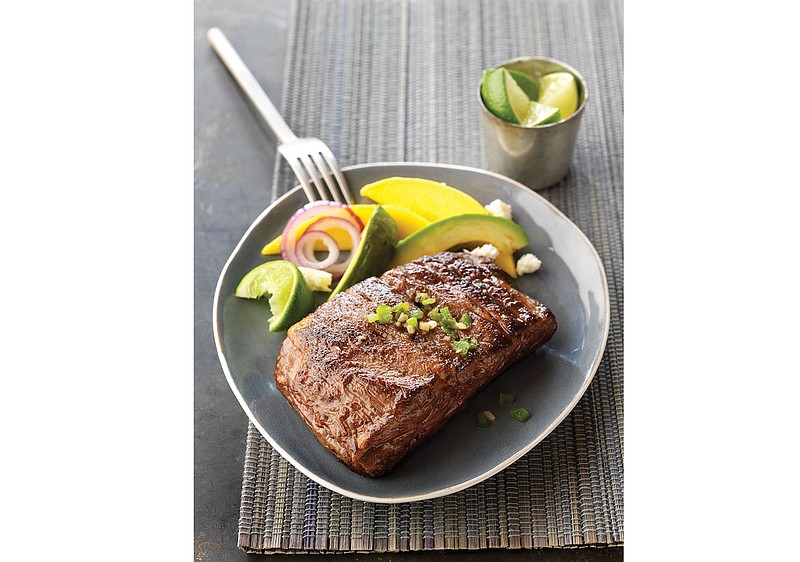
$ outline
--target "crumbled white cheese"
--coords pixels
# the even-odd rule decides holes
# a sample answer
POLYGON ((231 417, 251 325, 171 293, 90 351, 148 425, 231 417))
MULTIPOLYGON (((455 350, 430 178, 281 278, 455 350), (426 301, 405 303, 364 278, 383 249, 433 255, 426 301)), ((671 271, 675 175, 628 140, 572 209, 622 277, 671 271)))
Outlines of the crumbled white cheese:
POLYGON ((496 259, 500 252, 496 247, 491 244, 485 244, 474 249, 470 251, 468 250, 463 250, 472 255, 482 257, 488 257, 494 259, 496 259))
POLYGON ((510 205, 506 203, 499 199, 495 199, 489 204, 484 206, 487 211, 490 215, 496 216, 512 220, 512 209, 510 205))
POLYGON ((306 282, 311 290, 317 292, 331 292, 332 274, 324 271, 315 269, 298 266, 306 282))
POLYGON ((516 264, 516 271, 519 276, 529 273, 537 272, 540 269, 542 264, 541 260, 532 254, 528 253, 520 257, 516 264))

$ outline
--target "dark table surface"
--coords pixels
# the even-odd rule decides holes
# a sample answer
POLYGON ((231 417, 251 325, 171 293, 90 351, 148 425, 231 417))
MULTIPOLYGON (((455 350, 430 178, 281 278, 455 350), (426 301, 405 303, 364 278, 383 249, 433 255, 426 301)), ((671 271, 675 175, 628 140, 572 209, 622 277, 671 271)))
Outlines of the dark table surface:
MULTIPOLYGON (((223 30, 275 104, 280 107, 288 28, 292 12, 292 0, 195 0, 195 183, 194 187, 195 307, 194 532, 194 559, 210 562, 239 561, 266 557, 247 554, 237 548, 237 529, 247 426, 247 418, 227 384, 217 356, 212 333, 211 304, 217 278, 232 250, 250 224, 270 202, 270 191, 276 155, 275 138, 250 108, 223 66, 209 47, 205 32, 215 25, 223 30)), ((622 560, 623 548, 558 549, 515 551, 444 551, 419 553, 337 554, 340 560, 383 562, 398 560, 520 560, 567 561, 622 560)), ((269 560, 318 560, 320 555, 274 554, 269 560)))

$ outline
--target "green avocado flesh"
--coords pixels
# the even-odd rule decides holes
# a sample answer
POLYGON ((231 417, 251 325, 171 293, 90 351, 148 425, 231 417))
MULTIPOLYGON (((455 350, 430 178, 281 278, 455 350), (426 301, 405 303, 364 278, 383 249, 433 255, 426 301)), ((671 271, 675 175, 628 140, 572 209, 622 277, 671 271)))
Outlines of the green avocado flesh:
POLYGON ((511 253, 527 245, 530 240, 526 232, 517 224, 505 218, 480 214, 463 214, 436 221, 412 234, 399 242, 390 265, 394 267, 411 261, 425 255, 431 255, 452 249, 460 249, 476 242, 492 244, 502 252, 511 253))
POLYGON ((331 293, 329 300, 339 293, 366 278, 382 274, 386 269, 392 257, 397 236, 397 226, 394 220, 382 206, 378 205, 368 221, 362 233, 361 241, 355 250, 355 254, 344 274, 331 293))

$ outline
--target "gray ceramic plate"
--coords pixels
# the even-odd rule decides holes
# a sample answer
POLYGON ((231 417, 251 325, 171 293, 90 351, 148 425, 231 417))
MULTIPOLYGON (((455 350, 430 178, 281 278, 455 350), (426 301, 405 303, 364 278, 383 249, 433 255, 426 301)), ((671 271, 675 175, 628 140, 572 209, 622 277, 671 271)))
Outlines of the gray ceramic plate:
POLYGON ((307 201, 301 189, 296 187, 265 210, 246 232, 221 272, 213 304, 215 338, 220 360, 230 386, 249 418, 274 448, 303 474, 329 489, 356 499, 385 503, 414 501, 450 494, 480 482, 508 466, 547 436, 574 407, 588 386, 601 360, 609 329, 609 298, 605 273, 595 249, 579 229, 548 201, 521 185, 500 175, 465 167, 411 163, 383 163, 349 167, 344 170, 354 194, 365 184, 390 176, 420 177, 443 182, 466 192, 485 204, 497 198, 512 204, 515 219, 532 237, 528 249, 543 261, 542 270, 514 281, 516 287, 544 303, 554 312, 559 326, 555 337, 532 356, 506 371, 468 403, 467 407, 423 445, 404 459, 389 475, 372 479, 352 472, 321 445, 275 387, 273 376, 275 361, 285 335, 267 332, 268 306, 263 302, 236 298, 233 291, 243 276, 252 268, 268 259, 260 254, 262 246, 279 234, 291 215, 307 201), (509 407, 498 405, 499 392, 514 392, 517 397, 515 405, 525 407, 532 416, 522 424, 508 416, 509 407), (498 417, 491 429, 476 428, 476 412, 489 409, 498 417))

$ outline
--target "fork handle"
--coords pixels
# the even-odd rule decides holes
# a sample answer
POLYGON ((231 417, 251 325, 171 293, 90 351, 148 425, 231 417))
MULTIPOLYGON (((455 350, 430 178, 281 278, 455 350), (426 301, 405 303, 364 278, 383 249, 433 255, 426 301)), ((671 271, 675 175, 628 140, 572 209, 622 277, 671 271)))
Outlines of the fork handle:
POLYGON ((271 101, 221 30, 213 26, 207 31, 207 36, 211 45, 241 88, 273 131, 278 139, 279 143, 286 143, 298 138, 290 129, 275 106, 271 101))

